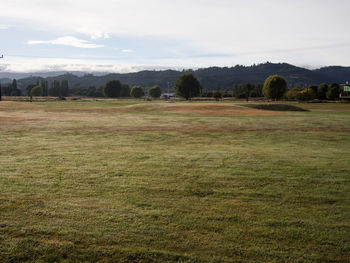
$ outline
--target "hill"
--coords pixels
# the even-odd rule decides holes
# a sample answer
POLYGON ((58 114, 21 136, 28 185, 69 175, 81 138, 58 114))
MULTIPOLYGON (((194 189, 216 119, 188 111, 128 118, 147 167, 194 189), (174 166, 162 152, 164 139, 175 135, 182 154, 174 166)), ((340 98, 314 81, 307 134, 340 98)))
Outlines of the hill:
POLYGON ((213 67, 194 70, 178 71, 174 70, 156 71, 142 71, 134 73, 116 73, 99 76, 92 74, 78 74, 66 73, 55 76, 50 76, 38 74, 40 76, 32 76, 20 79, 18 82, 20 88, 23 89, 28 85, 44 79, 50 82, 54 80, 68 80, 70 88, 79 86, 85 88, 92 86, 98 87, 102 86, 109 80, 117 79, 131 86, 138 85, 146 87, 155 85, 159 85, 163 90, 167 90, 168 83, 172 86, 175 80, 182 74, 186 72, 192 72, 200 81, 204 89, 209 90, 230 90, 234 84, 249 83, 263 83, 268 76, 274 74, 278 74, 284 76, 288 83, 289 87, 296 86, 305 86, 313 84, 319 84, 323 82, 330 83, 336 82, 343 83, 350 80, 350 67, 333 66, 312 70, 295 66, 285 63, 265 63, 260 65, 246 66, 238 65, 234 67, 213 67))

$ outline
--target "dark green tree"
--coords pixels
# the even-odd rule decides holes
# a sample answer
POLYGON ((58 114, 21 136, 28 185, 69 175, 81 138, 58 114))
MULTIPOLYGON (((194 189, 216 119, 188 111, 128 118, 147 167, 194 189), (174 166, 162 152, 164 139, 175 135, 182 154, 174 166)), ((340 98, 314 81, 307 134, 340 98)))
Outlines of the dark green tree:
POLYGON ((125 84, 122 84, 121 98, 122 97, 129 97, 130 95, 130 89, 129 85, 125 84))
POLYGON ((286 92, 287 84, 286 80, 281 76, 277 75, 270 75, 266 80, 264 84, 263 91, 263 93, 265 97, 270 99, 277 100, 283 97, 284 93, 286 92))
POLYGON ((21 91, 18 89, 17 84, 17 80, 15 79, 13 79, 12 83, 7 86, 3 87, 3 94, 6 96, 19 96, 21 95, 21 91))
POLYGON ((222 98, 222 95, 220 91, 218 90, 217 92, 216 90, 213 94, 213 96, 217 102, 219 100, 222 98))
POLYGON ((42 90, 43 88, 43 92, 42 96, 46 96, 45 97, 49 95, 48 86, 48 81, 46 80, 42 80, 40 86, 41 84, 42 90))
POLYGON ((318 88, 318 86, 316 85, 311 85, 307 88, 310 89, 315 93, 313 94, 317 94, 318 88))
POLYGON ((54 80, 51 84, 51 86, 49 90, 49 95, 52 96, 57 97, 61 96, 60 89, 60 82, 58 80, 54 80))
POLYGON ((201 92, 202 88, 200 82, 194 77, 192 73, 186 73, 188 74, 181 75, 175 82, 175 88, 176 94, 186 99, 187 100, 193 97, 199 96, 201 92))
POLYGON ((95 86, 92 86, 88 87, 86 95, 90 97, 95 97, 96 91, 96 87, 95 86))
POLYGON ((249 97, 250 93, 253 88, 253 87, 250 83, 246 83, 248 84, 245 84, 246 94, 246 101, 249 101, 249 97))
POLYGON ((31 84, 26 87, 26 92, 27 96, 30 96, 31 98, 31 90, 37 85, 33 84, 31 84))
POLYGON ((154 86, 148 90, 149 97, 150 95, 153 98, 159 98, 161 95, 161 90, 159 86, 157 85, 154 86))
POLYGON ((61 96, 65 97, 69 95, 69 91, 68 80, 63 80, 61 81, 60 92, 60 96, 61 96))
POLYGON ((5 96, 11 96, 12 88, 12 84, 10 84, 2 86, 2 95, 5 96))
POLYGON ((17 89, 13 89, 11 92, 11 96, 21 96, 22 93, 21 90, 17 89))
POLYGON ((122 86, 121 82, 118 80, 111 80, 106 83, 103 91, 106 97, 116 98, 121 97, 123 87, 122 86))
POLYGON ((31 97, 36 96, 42 96, 43 94, 43 90, 41 86, 37 85, 36 86, 32 88, 30 93, 31 97))
POLYGON ((15 79, 13 79, 12 84, 12 89, 17 90, 18 89, 17 84, 17 80, 15 79))
POLYGON ((140 98, 145 95, 143 88, 139 86, 134 86, 131 90, 130 94, 131 96, 136 98, 140 98))
POLYGON ((335 100, 339 99, 339 95, 341 91, 340 88, 340 87, 337 83, 333 83, 328 89, 326 95, 327 99, 331 100, 335 100))
POLYGON ((321 83, 317 90, 317 98, 323 100, 327 98, 326 95, 328 89, 328 85, 326 83, 322 83, 322 85, 321 83))

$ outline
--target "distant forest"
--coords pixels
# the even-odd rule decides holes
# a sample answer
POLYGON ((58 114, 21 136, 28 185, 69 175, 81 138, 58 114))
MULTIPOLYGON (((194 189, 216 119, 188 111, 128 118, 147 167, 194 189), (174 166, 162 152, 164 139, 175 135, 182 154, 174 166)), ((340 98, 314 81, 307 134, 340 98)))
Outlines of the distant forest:
MULTIPOLYGON (((277 74, 283 76, 287 81, 289 89, 294 87, 303 88, 309 85, 318 85, 322 83, 344 83, 350 80, 350 67, 331 66, 313 70, 299 67, 284 63, 271 63, 267 63, 250 66, 244 66, 238 65, 234 67, 213 67, 194 70, 188 70, 178 71, 174 70, 156 71, 144 71, 133 73, 118 73, 108 74, 101 76, 96 76, 92 74, 87 74, 79 76, 71 73, 66 73, 53 77, 40 77, 33 76, 20 79, 17 80, 18 89, 22 91, 22 95, 26 93, 26 88, 31 85, 44 81, 50 84, 57 82, 68 81, 69 85, 69 90, 79 94, 83 91, 101 90, 105 83, 111 80, 117 80, 130 86, 141 86, 146 88, 158 85, 165 93, 168 89, 168 84, 171 92, 175 81, 182 73, 191 72, 200 81, 204 92, 215 91, 219 90, 223 92, 232 90, 235 85, 250 83, 255 85, 262 84, 269 75, 277 74)), ((13 81, 10 79, 2 79, 2 83, 7 82, 13 81)))

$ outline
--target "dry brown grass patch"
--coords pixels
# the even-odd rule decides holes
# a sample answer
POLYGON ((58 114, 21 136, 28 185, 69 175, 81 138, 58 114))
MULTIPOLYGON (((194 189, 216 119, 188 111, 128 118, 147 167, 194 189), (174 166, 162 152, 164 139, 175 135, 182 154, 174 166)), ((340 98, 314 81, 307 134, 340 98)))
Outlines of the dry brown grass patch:
POLYGON ((192 113, 204 115, 213 115, 234 116, 250 116, 273 115, 280 115, 285 113, 277 112, 271 112, 249 108, 245 108, 237 106, 224 104, 198 103, 194 104, 176 104, 168 105, 165 109, 165 111, 179 112, 188 113, 192 113))
POLYGON ((0 104, 0 111, 18 110, 31 110, 36 109, 39 107, 36 105, 31 103, 25 102, 7 101, 1 101, 0 104))

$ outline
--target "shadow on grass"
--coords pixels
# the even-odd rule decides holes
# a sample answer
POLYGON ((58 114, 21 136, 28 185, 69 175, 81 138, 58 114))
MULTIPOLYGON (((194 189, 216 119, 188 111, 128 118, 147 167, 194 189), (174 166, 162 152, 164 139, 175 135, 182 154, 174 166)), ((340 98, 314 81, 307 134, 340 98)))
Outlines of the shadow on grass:
POLYGON ((248 104, 246 105, 240 105, 242 106, 257 109, 263 110, 278 111, 301 111, 305 112, 310 111, 293 105, 285 104, 248 104))
POLYGON ((70 244, 61 245, 53 244, 48 245, 40 242, 29 239, 21 241, 10 250, 5 253, 0 249, 0 261, 5 263, 8 262, 14 263, 19 262, 126 262, 142 262, 146 263, 161 262, 179 262, 193 263, 208 262, 185 255, 176 254, 164 251, 141 250, 120 250, 106 247, 94 248, 85 248, 70 244))

